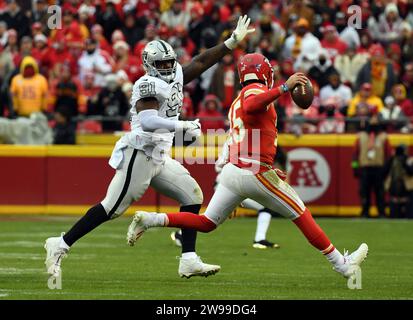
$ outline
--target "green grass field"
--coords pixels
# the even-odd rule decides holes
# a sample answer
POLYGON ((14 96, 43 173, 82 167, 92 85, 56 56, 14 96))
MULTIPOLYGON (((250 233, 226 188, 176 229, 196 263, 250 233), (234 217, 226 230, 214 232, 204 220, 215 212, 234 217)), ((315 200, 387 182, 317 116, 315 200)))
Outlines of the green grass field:
POLYGON ((50 290, 47 286, 47 275, 44 269, 44 240, 49 236, 55 236, 69 228, 78 217, 4 216, 0 218, 0 299, 139 299, 143 300, 188 299, 233 299, 237 300, 260 299, 272 300, 277 299, 413 299, 413 277, 412 273, 413 259, 413 221, 346 219, 321 218, 317 219, 340 252, 345 248, 353 251, 362 241, 369 243, 370 253, 362 268, 362 290, 351 290, 347 288, 347 281, 334 271, 324 257, 310 246, 292 223, 283 219, 273 219, 268 238, 281 243, 281 250, 258 250, 251 247, 256 222, 256 218, 238 218, 230 220, 210 234, 198 234, 198 253, 207 262, 219 264, 223 267, 217 275, 203 278, 180 279, 177 273, 179 250, 169 239, 170 229, 152 229, 132 248, 126 245, 125 236, 130 217, 121 218, 105 224, 81 240, 72 248, 69 257, 63 261, 62 290, 50 290))

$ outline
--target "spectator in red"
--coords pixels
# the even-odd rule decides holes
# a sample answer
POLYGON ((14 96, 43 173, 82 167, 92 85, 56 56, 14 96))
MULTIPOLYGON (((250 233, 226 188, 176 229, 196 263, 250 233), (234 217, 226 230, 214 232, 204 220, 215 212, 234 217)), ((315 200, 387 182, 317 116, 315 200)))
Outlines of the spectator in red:
POLYGON ((170 38, 171 34, 167 26, 161 25, 158 30, 158 35, 159 39, 166 41, 170 38))
POLYGON ((135 56, 141 58, 143 50, 147 43, 153 40, 157 37, 157 32, 155 26, 151 24, 149 24, 145 29, 145 35, 144 39, 140 40, 136 45, 133 52, 135 56))
POLYGON ((341 40, 337 32, 337 31, 336 27, 330 22, 326 22, 320 29, 323 33, 323 37, 321 41, 321 44, 323 48, 327 49, 327 50, 332 61, 334 64, 334 60, 337 55, 342 54, 346 51, 347 45, 344 41, 341 40))
POLYGON ((180 114, 180 118, 183 120, 189 119, 193 119, 194 115, 193 104, 189 94, 185 89, 184 91, 184 95, 182 109, 180 114))
POLYGON ((392 95, 395 99, 396 104, 399 105, 404 114, 408 117, 409 117, 411 122, 413 123, 413 102, 412 100, 407 98, 407 94, 405 86, 402 84, 396 84, 392 89, 392 95))
POLYGON ((95 104, 97 101, 97 97, 100 90, 100 88, 94 85, 94 76, 93 72, 86 72, 84 76, 84 78, 83 85, 80 86, 79 95, 79 112, 82 114, 86 114, 87 110, 87 107, 88 103, 95 104))
POLYGON ((47 62, 45 62, 49 59, 49 55, 50 51, 48 47, 48 40, 46 36, 42 34, 37 34, 34 38, 34 47, 32 50, 32 56, 35 58, 39 65, 40 72, 46 76, 48 75, 48 71, 47 62))
POLYGON ((66 42, 73 41, 83 41, 89 36, 89 32, 86 26, 82 25, 76 20, 75 16, 77 12, 76 9, 67 3, 62 10, 63 17, 62 22, 62 28, 58 29, 52 30, 51 35, 51 40, 60 39, 62 36, 66 42))
POLYGON ((58 78, 59 71, 62 64, 66 64, 70 65, 72 69, 72 73, 75 73, 76 69, 78 69, 73 66, 78 63, 77 62, 68 49, 65 43, 64 37, 61 33, 55 40, 51 49, 50 52, 49 58, 43 61, 43 65, 49 70, 49 76, 53 78, 58 78))
POLYGON ((113 71, 116 72, 120 70, 124 70, 127 74, 130 81, 134 83, 134 82, 145 73, 140 63, 139 59, 130 54, 129 53, 129 45, 124 41, 118 41, 113 45, 114 51, 115 66, 113 71))
POLYGON ((36 22, 32 24, 31 29, 31 35, 33 38, 38 34, 43 34, 43 30, 42 26, 40 22, 36 22))
POLYGON ((101 25, 97 24, 95 24, 91 29, 91 36, 98 44, 99 48, 109 53, 113 52, 112 51, 112 48, 110 44, 103 34, 103 29, 101 25))
POLYGON ((179 25, 175 28, 174 33, 181 42, 181 45, 189 56, 193 56, 196 48, 194 43, 188 35, 187 30, 181 25, 179 25))
POLYGON ((215 71, 212 77, 211 83, 208 91, 219 99, 222 103, 223 109, 225 115, 236 97, 240 88, 240 85, 238 75, 234 61, 232 54, 226 54, 222 59, 215 71))
POLYGON ((197 113, 196 118, 199 118, 202 128, 202 132, 206 133, 208 129, 213 130, 224 129, 225 127, 224 117, 220 111, 220 101, 216 96, 212 94, 208 94, 204 99, 201 106, 200 110, 201 111, 197 113))

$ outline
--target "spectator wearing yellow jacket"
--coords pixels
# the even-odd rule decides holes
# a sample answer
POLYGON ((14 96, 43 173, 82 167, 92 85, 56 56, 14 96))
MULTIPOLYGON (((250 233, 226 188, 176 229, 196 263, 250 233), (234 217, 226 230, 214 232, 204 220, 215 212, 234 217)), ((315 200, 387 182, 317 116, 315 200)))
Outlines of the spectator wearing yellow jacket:
POLYGON ((39 73, 38 65, 34 58, 30 56, 26 56, 22 61, 20 68, 20 73, 14 76, 11 82, 10 91, 12 98, 14 110, 18 116, 25 116, 27 117, 34 112, 46 111, 47 101, 48 84, 45 77, 39 73))
POLYGON ((367 116, 374 112, 381 112, 384 106, 382 99, 372 93, 372 86, 368 83, 364 83, 361 87, 359 91, 350 102, 349 107, 347 113, 348 116, 367 116))

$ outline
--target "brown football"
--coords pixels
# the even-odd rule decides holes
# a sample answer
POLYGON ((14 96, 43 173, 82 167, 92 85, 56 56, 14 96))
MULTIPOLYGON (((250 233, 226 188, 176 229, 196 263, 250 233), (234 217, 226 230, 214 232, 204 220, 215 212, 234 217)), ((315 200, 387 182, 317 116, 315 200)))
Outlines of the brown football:
POLYGON ((303 109, 308 109, 311 105, 314 97, 314 93, 312 85, 309 79, 307 77, 307 82, 305 86, 299 85, 298 85, 292 90, 291 94, 292 98, 296 105, 303 109))

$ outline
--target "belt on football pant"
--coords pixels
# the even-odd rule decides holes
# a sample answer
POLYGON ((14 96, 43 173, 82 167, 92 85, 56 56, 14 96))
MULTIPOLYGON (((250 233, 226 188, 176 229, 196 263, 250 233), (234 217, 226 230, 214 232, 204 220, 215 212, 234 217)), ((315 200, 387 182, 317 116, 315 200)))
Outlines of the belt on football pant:
POLYGON ((244 158, 239 157, 238 159, 243 162, 255 164, 257 164, 261 166, 263 166, 269 169, 276 169, 273 166, 263 162, 257 160, 244 158))

